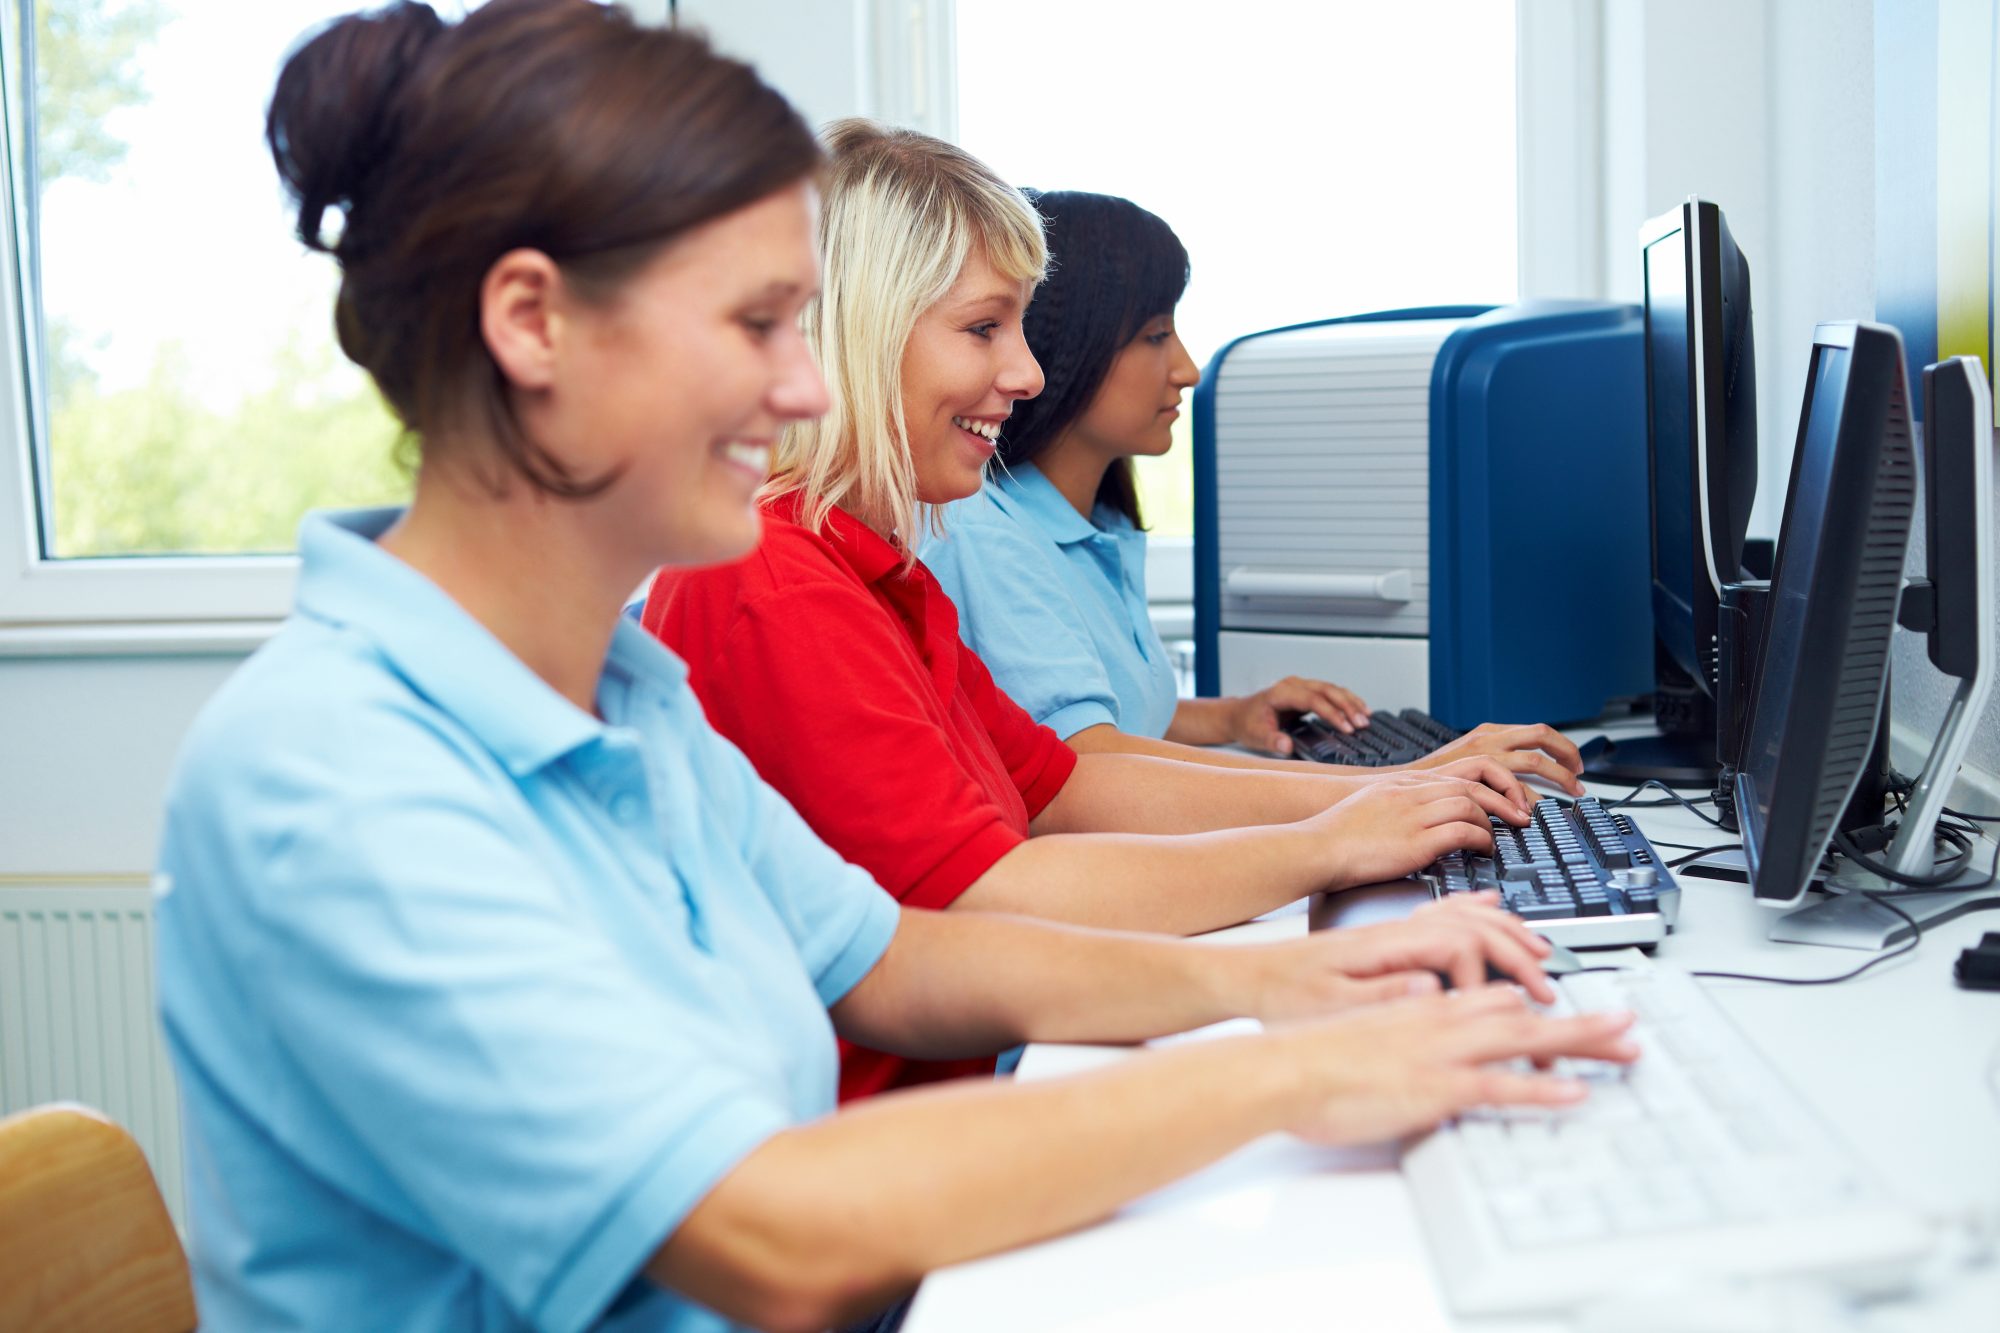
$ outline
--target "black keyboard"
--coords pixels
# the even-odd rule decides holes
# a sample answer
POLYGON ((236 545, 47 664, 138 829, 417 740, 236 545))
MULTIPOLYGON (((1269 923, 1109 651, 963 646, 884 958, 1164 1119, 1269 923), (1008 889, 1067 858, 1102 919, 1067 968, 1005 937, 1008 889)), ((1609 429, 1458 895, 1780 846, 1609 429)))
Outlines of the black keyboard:
POLYGON ((1371 714, 1370 725, 1349 734, 1341 733, 1312 713, 1301 714, 1284 728, 1293 741, 1295 756, 1323 763, 1376 767, 1408 763, 1421 758, 1463 735, 1416 708, 1405 708, 1400 713, 1378 712, 1371 714))
POLYGON ((1420 874, 1436 896, 1484 890, 1498 890, 1506 907, 1552 941, 1570 947, 1610 947, 1653 944, 1663 938, 1677 913, 1680 890, 1656 851, 1628 817, 1606 810, 1596 798, 1581 798, 1572 805, 1546 798, 1534 805, 1532 824, 1521 829, 1492 818, 1496 854, 1491 857, 1459 851, 1446 854, 1420 874))

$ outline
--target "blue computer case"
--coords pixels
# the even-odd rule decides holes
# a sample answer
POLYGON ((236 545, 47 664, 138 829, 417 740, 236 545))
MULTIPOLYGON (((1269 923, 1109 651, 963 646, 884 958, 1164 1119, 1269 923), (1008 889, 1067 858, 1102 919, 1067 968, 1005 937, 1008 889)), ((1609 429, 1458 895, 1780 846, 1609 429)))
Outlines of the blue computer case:
POLYGON ((1409 664, 1393 678, 1414 693, 1380 700, 1389 707, 1414 702, 1457 727, 1489 720, 1578 721, 1596 716, 1616 700, 1648 694, 1653 676, 1641 311, 1636 306, 1542 301, 1507 307, 1446 307, 1389 311, 1278 329, 1238 339, 1215 354, 1195 395, 1197 682, 1202 694, 1221 692, 1227 653, 1254 650, 1262 663, 1301 660, 1337 680, 1343 657, 1409 664), (1404 520, 1346 518, 1359 533, 1325 554, 1331 574, 1316 576, 1309 551, 1287 572, 1270 535, 1296 530, 1299 496, 1338 494, 1338 467, 1313 477, 1314 413, 1324 414, 1328 440, 1339 434, 1351 470, 1359 403, 1391 402, 1395 394, 1373 392, 1366 366, 1395 364, 1406 381, 1422 384, 1421 360, 1350 357, 1338 337, 1364 326, 1417 333, 1411 345, 1429 350, 1428 397, 1404 392, 1405 414, 1383 428, 1382 454, 1396 460, 1395 480, 1429 504, 1397 503, 1386 481, 1380 511, 1404 520), (1400 607, 1300 602, 1281 607, 1235 596, 1228 552, 1253 547, 1286 579, 1353 578, 1337 571, 1367 546, 1366 532, 1378 532, 1410 566, 1400 607), (1299 478, 1286 496, 1252 484, 1276 471, 1299 478), (1283 440, 1273 444, 1271 421, 1287 422, 1283 440), (1230 523, 1257 530, 1233 540, 1230 523), (1428 531, 1411 555, 1414 528, 1428 531))

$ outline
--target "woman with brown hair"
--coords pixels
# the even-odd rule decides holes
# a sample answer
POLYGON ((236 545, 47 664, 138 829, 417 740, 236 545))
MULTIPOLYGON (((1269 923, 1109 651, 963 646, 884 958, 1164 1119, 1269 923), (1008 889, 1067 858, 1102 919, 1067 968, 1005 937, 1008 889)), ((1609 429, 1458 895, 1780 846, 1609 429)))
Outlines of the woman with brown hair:
POLYGON ((1489 959, 1544 988, 1525 941, 1490 908, 1437 914, 1426 929, 1231 951, 998 918, 901 911, 864 873, 840 861, 705 723, 678 661, 619 615, 622 597, 652 567, 738 558, 758 541, 755 495, 776 430, 826 407, 796 319, 815 287, 813 139, 792 110, 745 67, 588 0, 493 0, 453 26, 411 2, 336 21, 291 55, 270 106, 268 137, 307 242, 340 262, 339 333, 421 445, 410 508, 307 519, 296 614, 214 698, 190 732, 173 782, 157 886, 161 1009, 185 1105, 193 1256, 204 1329, 815 1329, 889 1305, 927 1269, 1075 1227, 1262 1132, 1286 1127, 1333 1140, 1389 1136, 1476 1100, 1562 1102, 1578 1085, 1487 1068, 1517 1054, 1630 1058, 1617 1019, 1543 1020, 1480 978, 1489 959), (1032 1037, 1136 1040, 1234 1013, 1307 1020, 1272 1034, 1164 1054, 1070 1085, 931 1090, 835 1115, 835 1031, 916 1055, 955 1055, 1032 1037), (1466 991, 1320 1018, 1354 1002, 1434 987, 1441 968, 1466 991))

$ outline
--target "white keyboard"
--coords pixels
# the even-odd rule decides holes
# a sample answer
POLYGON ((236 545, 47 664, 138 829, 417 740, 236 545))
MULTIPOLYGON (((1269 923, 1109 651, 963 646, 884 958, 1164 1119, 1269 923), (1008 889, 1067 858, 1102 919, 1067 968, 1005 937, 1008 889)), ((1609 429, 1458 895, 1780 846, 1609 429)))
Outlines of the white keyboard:
POLYGON ((1634 1036, 1644 1054, 1629 1070, 1588 1061, 1566 1071, 1592 1083, 1590 1100, 1571 1110, 1482 1111, 1461 1117, 1412 1146, 1402 1163, 1451 1308, 1465 1315, 1565 1310, 1645 1284, 1706 1283, 1740 1276, 1823 1273, 1861 1292, 1896 1290, 1934 1241, 1916 1214, 1897 1204, 1686 973, 1662 967, 1570 976, 1558 982, 1558 1012, 1629 1008, 1638 1015, 1634 1036))

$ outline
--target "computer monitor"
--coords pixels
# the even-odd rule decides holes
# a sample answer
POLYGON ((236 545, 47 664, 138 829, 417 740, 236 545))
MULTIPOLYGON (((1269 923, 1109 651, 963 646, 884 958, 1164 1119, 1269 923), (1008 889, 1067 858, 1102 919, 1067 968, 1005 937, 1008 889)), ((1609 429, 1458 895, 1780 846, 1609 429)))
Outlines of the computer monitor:
POLYGON ((1755 370, 1749 267, 1717 206, 1694 197, 1642 227, 1652 612, 1655 632, 1655 716, 1660 735, 1621 740, 1598 750, 1589 772, 1607 781, 1661 780, 1681 786, 1710 787, 1716 779, 1715 706, 1719 599, 1724 585, 1741 580, 1749 516, 1757 485, 1755 370))
POLYGON ((1794 904, 1812 884, 1836 827, 1864 774, 1887 691, 1890 652, 1916 495, 1916 464, 1910 429, 1902 341, 1894 328, 1866 323, 1822 324, 1816 331, 1762 643, 1755 669, 1751 708, 1735 796, 1753 894, 1761 903, 1794 904))

